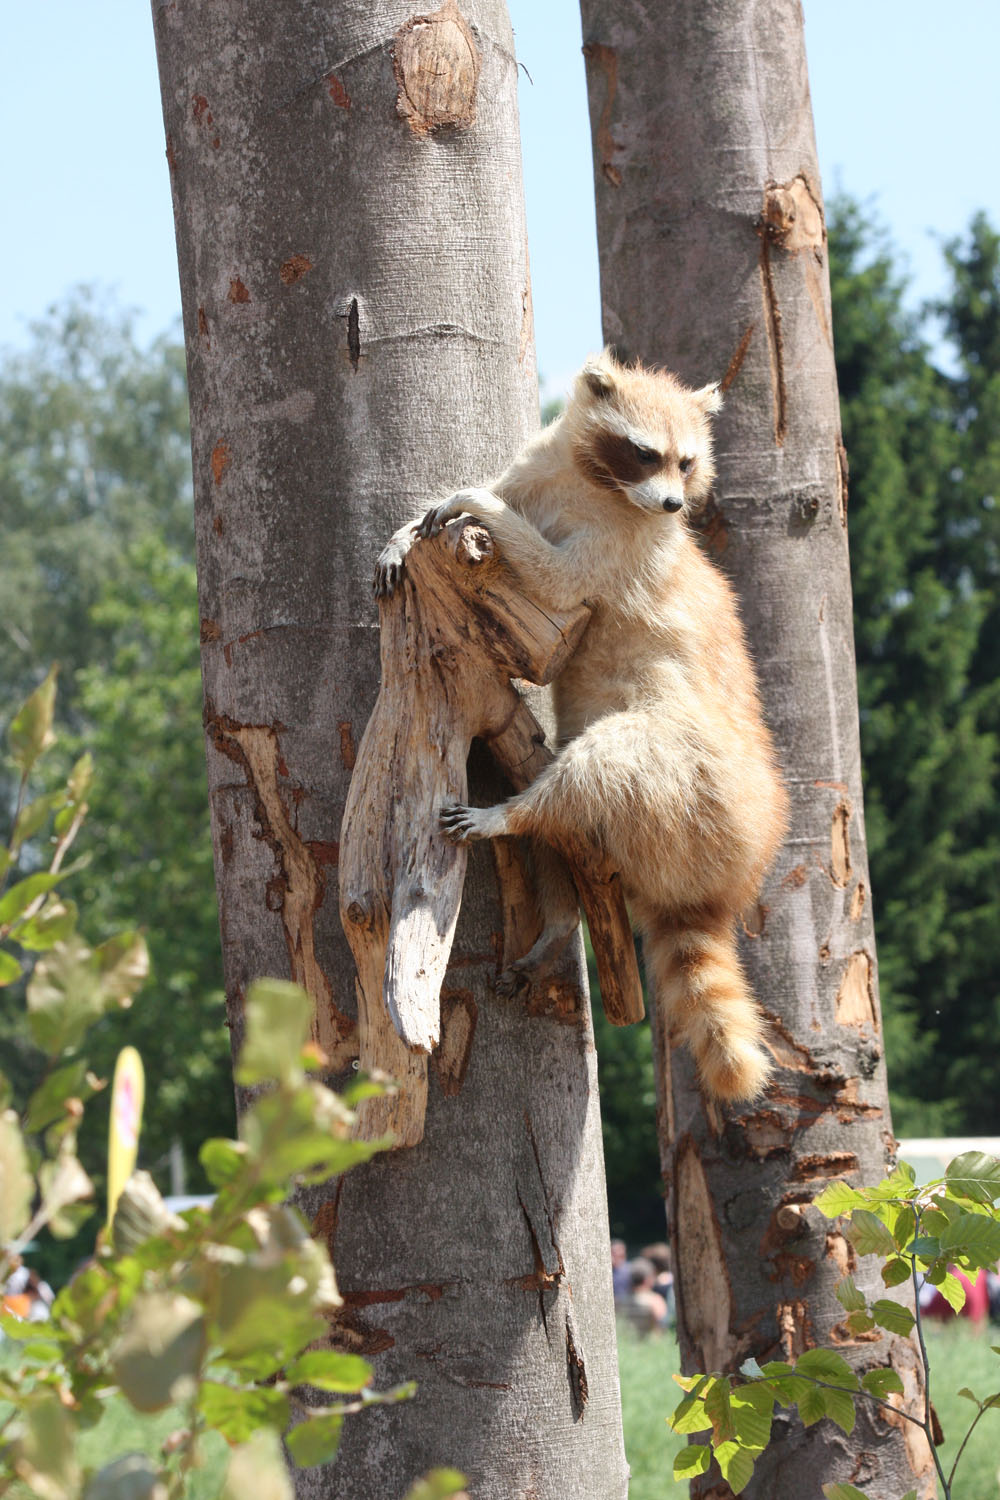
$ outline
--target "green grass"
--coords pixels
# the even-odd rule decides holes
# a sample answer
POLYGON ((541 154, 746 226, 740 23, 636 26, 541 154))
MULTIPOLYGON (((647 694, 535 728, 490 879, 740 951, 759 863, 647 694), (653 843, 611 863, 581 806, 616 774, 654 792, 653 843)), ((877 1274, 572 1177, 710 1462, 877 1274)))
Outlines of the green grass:
MULTIPOLYGON (((641 1341, 626 1327, 619 1329, 619 1354, 626 1451, 632 1474, 628 1500, 686 1500, 689 1486, 672 1481, 673 1455, 685 1440, 672 1434, 665 1419, 682 1395, 670 1376, 680 1367, 676 1345, 671 1335, 641 1341)), ((956 1393, 965 1385, 982 1398, 1000 1389, 1000 1358, 990 1350, 991 1340, 1000 1343, 997 1329, 976 1333, 964 1321, 945 1327, 931 1325, 927 1332, 932 1396, 946 1437, 939 1454, 947 1474, 976 1409, 956 1393)), ((1000 1466, 1000 1408, 984 1415, 963 1455, 953 1487, 953 1500, 1000 1500, 997 1471, 1000 1466)), ((822 1500, 819 1475, 814 1496, 802 1496, 800 1500, 822 1500)))

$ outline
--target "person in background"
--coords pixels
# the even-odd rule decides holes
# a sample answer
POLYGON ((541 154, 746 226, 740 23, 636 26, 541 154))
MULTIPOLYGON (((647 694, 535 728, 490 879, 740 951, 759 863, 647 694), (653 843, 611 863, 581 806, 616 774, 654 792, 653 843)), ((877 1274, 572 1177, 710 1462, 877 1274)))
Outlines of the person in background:
POLYGON ((649 1261, 653 1266, 656 1274, 652 1289, 663 1298, 666 1309, 665 1325, 672 1327, 676 1320, 674 1281, 671 1268, 671 1255, 669 1246, 664 1242, 658 1242, 647 1246, 640 1253, 642 1258, 649 1261))
POLYGON ((658 1332, 664 1327, 667 1317, 667 1307, 664 1299, 654 1288, 656 1270, 652 1262, 642 1257, 636 1257, 631 1263, 629 1269, 631 1288, 628 1298, 620 1309, 637 1334, 644 1336, 658 1332))
POLYGON ((620 1239, 614 1239, 610 1242, 614 1300, 616 1305, 620 1305, 626 1301, 630 1293, 631 1287, 626 1243, 620 1239))

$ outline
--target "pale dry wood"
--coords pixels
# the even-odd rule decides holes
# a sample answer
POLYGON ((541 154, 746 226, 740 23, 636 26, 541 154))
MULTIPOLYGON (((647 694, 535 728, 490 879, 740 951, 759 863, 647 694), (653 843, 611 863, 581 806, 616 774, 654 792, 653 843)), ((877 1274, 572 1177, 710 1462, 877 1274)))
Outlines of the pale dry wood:
MULTIPOLYGON (((468 798, 466 762, 473 738, 483 738, 517 791, 528 785, 551 758, 540 726, 511 683, 513 677, 544 686, 562 669, 588 624, 589 611, 582 607, 564 614, 542 609, 522 592, 483 527, 467 518, 452 522, 437 538, 414 545, 401 586, 381 604, 381 688, 358 751, 340 837, 340 916, 358 968, 360 1065, 396 1078, 398 1091, 364 1102, 359 1111, 359 1134, 369 1139, 391 1131, 398 1146, 413 1146, 423 1138, 428 1056, 441 1040, 440 998, 459 913, 468 851, 443 837, 437 819, 442 806, 468 798)), ((618 1025, 640 1020, 644 1012, 634 946, 619 877, 582 838, 564 851, 590 921, 606 1012, 618 1025)), ((506 847, 496 860, 504 897, 505 962, 523 955, 539 932, 539 917, 525 866, 515 848, 506 847)))

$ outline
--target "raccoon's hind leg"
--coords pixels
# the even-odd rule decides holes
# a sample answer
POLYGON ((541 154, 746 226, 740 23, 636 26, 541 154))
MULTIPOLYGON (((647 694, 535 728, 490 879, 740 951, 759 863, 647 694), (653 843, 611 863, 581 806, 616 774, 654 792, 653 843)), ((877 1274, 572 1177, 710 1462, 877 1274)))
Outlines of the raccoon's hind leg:
POLYGON ((549 845, 537 840, 532 842, 532 857, 540 915, 542 920, 542 932, 529 951, 509 964, 499 977, 496 987, 498 994, 508 999, 525 992, 533 985, 542 984, 555 974, 569 941, 579 926, 579 902, 575 886, 564 861, 549 845))

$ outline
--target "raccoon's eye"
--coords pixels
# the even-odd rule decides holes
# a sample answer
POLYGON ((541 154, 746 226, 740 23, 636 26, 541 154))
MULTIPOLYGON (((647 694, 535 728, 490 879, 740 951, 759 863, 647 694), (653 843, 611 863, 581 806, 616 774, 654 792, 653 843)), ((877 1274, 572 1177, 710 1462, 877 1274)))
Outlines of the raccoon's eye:
POLYGON ((654 449, 634 442, 630 444, 633 453, 636 458, 645 465, 658 465, 661 461, 661 454, 654 449))
POLYGON ((690 472, 694 465, 694 458, 686 457, 680 460, 679 467, 682 474, 686 474, 690 472))

